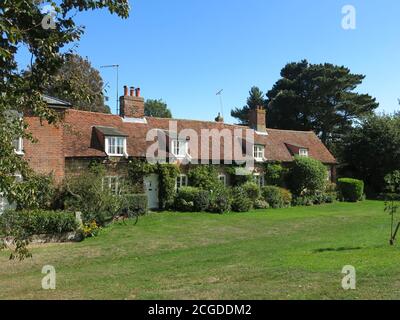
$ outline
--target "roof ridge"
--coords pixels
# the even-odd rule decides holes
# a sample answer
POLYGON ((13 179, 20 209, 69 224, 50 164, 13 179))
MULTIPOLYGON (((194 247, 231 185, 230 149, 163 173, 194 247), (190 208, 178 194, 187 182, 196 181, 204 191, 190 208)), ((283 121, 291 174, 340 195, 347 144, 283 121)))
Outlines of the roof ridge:
POLYGON ((304 133, 311 133, 315 134, 316 133, 312 130, 306 130, 308 131, 302 130, 298 130, 282 129, 270 128, 266 128, 266 130, 281 131, 287 132, 304 133))
POLYGON ((97 114, 103 115, 116 117, 121 118, 119 115, 114 114, 110 113, 98 112, 83 110, 72 108, 71 108, 67 110, 68 112, 71 111, 84 113, 97 114))
POLYGON ((186 121, 202 122, 207 123, 216 124, 220 124, 228 126, 239 127, 244 128, 248 128, 248 126, 235 124, 231 124, 222 122, 218 122, 210 120, 205 120, 191 119, 173 118, 165 118, 159 117, 145 116, 145 118, 165 120, 186 121))

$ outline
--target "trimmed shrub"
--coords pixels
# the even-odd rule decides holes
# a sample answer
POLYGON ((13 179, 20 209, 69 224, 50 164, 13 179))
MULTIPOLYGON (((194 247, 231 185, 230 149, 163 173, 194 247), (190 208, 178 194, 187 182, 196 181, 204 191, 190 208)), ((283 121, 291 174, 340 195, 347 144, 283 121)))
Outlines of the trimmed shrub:
POLYGON ((194 200, 194 208, 196 212, 200 212, 207 211, 210 205, 210 192, 209 192, 205 190, 199 190, 197 194, 195 195, 194 200))
POLYGON ((267 202, 263 199, 257 199, 254 204, 254 208, 257 209, 267 209, 271 206, 269 206, 268 202, 267 202))
POLYGON ((292 206, 310 206, 314 205, 314 198, 315 197, 311 196, 303 195, 305 196, 300 196, 293 198, 292 202, 292 206))
POLYGON ((62 211, 46 211, 38 209, 36 210, 21 210, 23 211, 8 210, 0 216, 0 234, 4 236, 14 236, 17 234, 23 237, 28 237, 33 235, 46 234, 56 234, 75 231, 79 226, 73 213, 62 211))
POLYGON ((364 182, 361 180, 354 179, 350 178, 339 178, 337 186, 338 186, 340 199, 343 201, 355 202, 359 201, 363 199, 364 189, 364 182))
POLYGON ((120 213, 125 214, 125 212, 128 216, 130 218, 136 215, 145 215, 148 211, 148 198, 146 194, 126 194, 121 197, 121 206, 120 213))
POLYGON ((279 188, 280 193, 282 198, 283 207, 289 207, 291 205, 292 199, 292 195, 290 191, 286 189, 282 188, 279 188))
POLYGON ((295 197, 292 202, 293 207, 294 206, 311 206, 315 204, 332 203, 337 200, 337 192, 323 192, 325 193, 320 193, 313 195, 306 195, 295 197))
POLYGON ((265 164, 265 170, 264 168, 265 174, 265 181, 267 185, 283 186, 287 172, 287 169, 282 166, 279 162, 270 162, 265 164))
POLYGON ((220 187, 212 192, 210 196, 210 204, 208 210, 210 212, 215 213, 222 214, 229 211, 231 209, 231 205, 232 201, 231 196, 227 188, 220 187))
POLYGON ((190 212, 195 211, 195 205, 194 203, 197 196, 199 192, 199 189, 194 187, 181 187, 178 191, 175 201, 174 206, 175 210, 182 211, 188 211, 190 212))
POLYGON ((249 198, 247 193, 244 187, 238 186, 239 187, 234 187, 232 190, 232 210, 236 212, 246 212, 251 210, 253 206, 253 202, 255 202, 250 198, 249 198))
POLYGON ((251 199, 253 203, 258 199, 260 198, 261 194, 261 192, 259 186, 254 182, 247 182, 241 186, 244 190, 247 196, 247 197, 251 199))
POLYGON ((205 190, 215 190, 221 186, 221 182, 218 178, 218 174, 214 166, 208 165, 199 165, 191 168, 188 172, 188 178, 190 186, 196 187, 205 190))
POLYGON ((311 158, 297 156, 294 161, 289 171, 287 179, 288 185, 293 194, 299 196, 305 193, 312 195, 319 191, 324 191, 327 181, 327 170, 325 166, 319 161, 311 158))
POLYGON ((289 190, 274 186, 266 186, 261 189, 262 196, 269 205, 273 208, 282 208, 290 206, 290 205, 292 201, 292 196, 289 190))

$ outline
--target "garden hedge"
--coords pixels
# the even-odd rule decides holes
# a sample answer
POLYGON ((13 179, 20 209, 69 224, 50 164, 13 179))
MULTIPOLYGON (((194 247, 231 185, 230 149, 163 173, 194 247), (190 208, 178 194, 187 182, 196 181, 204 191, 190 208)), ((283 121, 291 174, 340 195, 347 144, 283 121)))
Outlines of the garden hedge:
POLYGON ((289 207, 291 203, 292 199, 292 195, 289 190, 282 188, 274 186, 266 186, 261 189, 261 193, 264 200, 268 203, 270 207, 275 208, 280 208, 289 207))
POLYGON ((239 187, 234 187, 232 190, 232 203, 231 207, 233 211, 238 212, 246 212, 250 211, 253 207, 255 200, 251 199, 248 194, 246 189, 242 186, 237 186, 239 187))
POLYGON ((354 179, 350 178, 339 178, 338 181, 337 186, 339 191, 340 197, 342 201, 356 202, 362 200, 364 193, 364 182, 361 180, 354 179))
POLYGON ((8 210, 0 216, 0 234, 3 236, 14 236, 17 234, 28 237, 33 235, 46 234, 56 234, 75 231, 77 230, 79 226, 76 220, 74 213, 63 211, 47 211, 37 209, 39 210, 24 210, 18 211, 12 210, 8 210))

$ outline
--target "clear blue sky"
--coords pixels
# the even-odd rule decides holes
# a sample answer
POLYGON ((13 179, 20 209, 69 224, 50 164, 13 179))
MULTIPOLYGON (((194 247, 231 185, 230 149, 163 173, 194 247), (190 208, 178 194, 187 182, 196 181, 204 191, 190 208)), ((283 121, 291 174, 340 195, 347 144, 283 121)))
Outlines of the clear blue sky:
MULTIPOLYGON (((287 62, 298 61, 305 58, 314 63, 328 62, 349 67, 352 72, 366 74, 366 79, 358 91, 368 93, 377 98, 380 104, 379 111, 392 112, 399 109, 397 100, 400 96, 400 1, 395 0, 203 0, 131 0, 131 15, 127 21, 111 15, 106 11, 79 13, 76 20, 87 28, 76 51, 83 56, 87 56, 96 69, 105 64, 120 64, 120 94, 124 84, 141 87, 144 98, 161 98, 167 102, 175 117, 211 120, 217 115, 220 105, 216 92, 223 88, 224 115, 227 122, 235 121, 229 115, 232 107, 244 105, 251 86, 257 85, 266 93, 279 77, 280 70, 287 62), (345 30, 341 28, 342 6, 352 4, 357 12, 356 30, 345 30)), ((115 71, 101 70, 105 82, 109 82, 110 105, 115 109, 115 71)))

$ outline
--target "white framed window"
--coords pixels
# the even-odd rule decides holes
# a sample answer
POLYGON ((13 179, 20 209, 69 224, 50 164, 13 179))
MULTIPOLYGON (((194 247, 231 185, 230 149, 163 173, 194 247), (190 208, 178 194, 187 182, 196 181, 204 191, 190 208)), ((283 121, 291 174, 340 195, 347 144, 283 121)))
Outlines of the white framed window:
POLYGON ((181 175, 178 175, 176 179, 176 183, 175 186, 176 190, 178 190, 182 187, 184 187, 188 185, 188 180, 187 175, 183 174, 179 174, 181 175))
POLYGON ((254 181, 260 188, 264 186, 265 184, 265 177, 264 175, 259 173, 255 173, 253 176, 254 181))
POLYGON ((218 177, 219 181, 225 186, 227 185, 227 181, 226 176, 225 174, 219 174, 218 177))
POLYGON ((302 148, 300 148, 299 151, 299 155, 304 157, 308 157, 308 149, 302 148))
POLYGON ((127 155, 127 144, 126 137, 118 137, 110 136, 105 138, 105 152, 110 156, 122 156, 127 155))
POLYGON ((262 145, 254 145, 253 150, 253 155, 255 159, 255 160, 259 161, 263 161, 264 159, 264 151, 265 147, 262 145))
POLYGON ((182 158, 186 156, 188 152, 188 144, 186 140, 172 140, 171 143, 171 149, 172 153, 175 157, 179 157, 182 158))
POLYGON ((119 194, 121 187, 122 178, 118 176, 107 176, 103 178, 102 184, 103 190, 106 188, 110 190, 113 194, 119 194))
POLYGON ((22 155, 24 154, 23 145, 23 138, 21 137, 18 138, 13 141, 13 143, 14 149, 16 154, 22 155))

